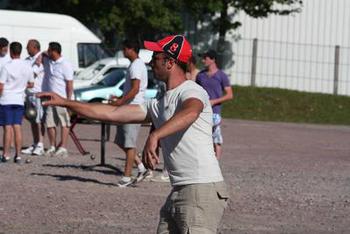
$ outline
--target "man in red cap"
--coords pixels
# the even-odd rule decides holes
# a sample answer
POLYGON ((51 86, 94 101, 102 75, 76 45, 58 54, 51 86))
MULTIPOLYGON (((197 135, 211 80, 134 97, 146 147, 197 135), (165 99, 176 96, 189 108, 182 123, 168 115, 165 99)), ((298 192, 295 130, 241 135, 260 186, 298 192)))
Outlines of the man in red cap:
POLYGON ((216 233, 229 197, 213 147, 212 132, 212 110, 208 96, 205 90, 194 82, 187 80, 185 74, 188 61, 192 55, 191 46, 182 34, 168 37, 156 42, 144 41, 145 48, 154 51, 151 63, 156 78, 166 83, 167 90, 163 97, 147 101, 141 105, 125 105, 118 107, 104 104, 84 103, 64 99, 53 93, 41 93, 40 97, 51 98, 43 105, 57 105, 67 107, 80 114, 92 119, 117 123, 141 122, 150 121, 154 124, 155 129, 149 136, 146 142, 143 153, 143 159, 147 168, 154 169, 159 160, 157 149, 159 141, 163 152, 165 166, 168 171, 173 188, 160 212, 160 218, 157 233, 216 233))

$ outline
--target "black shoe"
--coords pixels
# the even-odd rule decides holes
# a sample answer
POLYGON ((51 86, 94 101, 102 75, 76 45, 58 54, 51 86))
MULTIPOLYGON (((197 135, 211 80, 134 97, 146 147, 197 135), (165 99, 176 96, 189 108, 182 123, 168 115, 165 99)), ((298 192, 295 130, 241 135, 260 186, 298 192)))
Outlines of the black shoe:
POLYGON ((5 163, 9 161, 10 159, 10 157, 2 155, 0 157, 0 161, 1 163, 5 163))
POLYGON ((17 156, 15 156, 14 159, 14 163, 20 164, 22 162, 21 157, 17 156))
POLYGON ((143 172, 139 172, 135 180, 135 184, 136 183, 140 182, 146 178, 146 177, 151 175, 151 171, 148 169, 147 169, 143 172))

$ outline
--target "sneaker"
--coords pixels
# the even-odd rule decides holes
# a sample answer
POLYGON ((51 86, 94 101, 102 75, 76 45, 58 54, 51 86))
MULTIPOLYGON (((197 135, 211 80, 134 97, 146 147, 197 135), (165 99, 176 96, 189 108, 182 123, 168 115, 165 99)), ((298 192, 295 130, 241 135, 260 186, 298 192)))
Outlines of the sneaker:
POLYGON ((68 152, 66 148, 61 147, 60 146, 56 152, 55 152, 54 156, 59 157, 65 158, 68 157, 68 152))
POLYGON ((14 159, 14 163, 20 164, 22 161, 21 162, 21 157, 19 156, 15 156, 14 159))
POLYGON ((170 182, 170 180, 169 176, 168 176, 160 175, 162 176, 158 176, 151 179, 152 182, 161 182, 166 183, 170 182))
POLYGON ((143 180, 148 176, 150 176, 151 172, 150 170, 146 169, 146 170, 142 172, 138 172, 138 174, 135 180, 136 183, 141 182, 143 180))
POLYGON ((49 156, 53 156, 56 150, 57 149, 53 146, 52 146, 44 153, 49 156))
POLYGON ((9 158, 11 157, 2 155, 1 157, 0 155, 0 162, 5 163, 9 161, 11 159, 9 158))
POLYGON ((21 153, 31 155, 32 154, 34 149, 35 149, 35 145, 34 144, 29 147, 25 149, 21 150, 21 153))
POLYGON ((122 179, 118 182, 117 186, 120 187, 127 187, 133 184, 134 184, 135 180, 131 179, 132 178, 126 179, 129 177, 122 177, 122 179))
POLYGON ((44 154, 45 153, 44 151, 44 147, 41 145, 37 145, 33 151, 32 152, 33 155, 40 156, 44 154))

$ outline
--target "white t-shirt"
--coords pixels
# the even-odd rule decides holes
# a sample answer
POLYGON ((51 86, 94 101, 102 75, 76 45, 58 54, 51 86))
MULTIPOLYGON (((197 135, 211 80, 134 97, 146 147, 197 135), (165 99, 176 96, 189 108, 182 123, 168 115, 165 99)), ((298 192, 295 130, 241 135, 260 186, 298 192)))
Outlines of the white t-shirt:
POLYGON ((132 62, 128 68, 128 70, 126 76, 126 80, 123 88, 123 92, 124 94, 128 93, 131 89, 131 80, 134 79, 139 79, 140 81, 139 91, 134 98, 134 99, 129 102, 129 104, 140 104, 144 103, 144 98, 148 83, 148 78, 147 69, 145 64, 139 57, 132 62))
POLYGON ((182 104, 186 99, 193 98, 197 98, 204 104, 204 108, 195 122, 188 128, 180 131, 162 139, 161 144, 165 166, 169 173, 170 179, 173 186, 200 183, 207 183, 224 181, 219 165, 218 161, 215 156, 212 137, 212 110, 207 92, 201 87, 193 81, 186 81, 174 89, 168 90, 162 98, 158 100, 154 99, 148 100, 141 106, 151 118, 156 128, 160 127, 176 113, 181 108, 182 104))
POLYGON ((34 86, 29 90, 33 93, 38 93, 42 91, 42 85, 44 74, 44 69, 42 64, 39 65, 35 64, 36 59, 37 59, 40 54, 40 52, 36 54, 37 55, 27 57, 25 61, 27 62, 32 69, 34 76, 34 86))
POLYGON ((0 83, 4 83, 4 89, 2 94, 0 97, 0 105, 24 105, 25 90, 28 82, 34 82, 34 78, 33 73, 31 68, 26 61, 19 59, 14 59, 7 63, 6 63, 0 72, 0 83))
POLYGON ((0 71, 1 69, 7 62, 11 61, 11 58, 8 53, 4 56, 0 56, 0 71))
POLYGON ((66 81, 70 81, 73 80, 73 76, 74 72, 70 63, 62 57, 55 61, 49 59, 45 56, 43 60, 44 70, 44 79, 42 88, 44 92, 45 91, 54 92, 67 99, 66 85, 66 81))

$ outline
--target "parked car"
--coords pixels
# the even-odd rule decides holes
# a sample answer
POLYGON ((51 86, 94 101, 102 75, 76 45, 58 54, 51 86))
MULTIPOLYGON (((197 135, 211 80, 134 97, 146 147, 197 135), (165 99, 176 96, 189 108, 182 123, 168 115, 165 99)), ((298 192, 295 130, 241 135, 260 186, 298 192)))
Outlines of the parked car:
POLYGON ((73 86, 75 90, 78 89, 82 88, 89 87, 96 84, 103 79, 104 76, 108 73, 116 68, 124 68, 126 69, 129 65, 130 63, 128 59, 124 58, 119 58, 117 59, 113 57, 109 57, 111 58, 107 58, 97 61, 96 62, 80 72, 74 77, 74 84, 73 86))
MULTIPOLYGON (((89 87, 77 89, 74 92, 75 99, 79 101, 90 102, 101 102, 104 100, 108 100, 112 94, 113 95, 119 97, 123 95, 123 86, 125 82, 125 79, 127 71, 127 67, 114 67, 108 74, 104 75, 102 79, 96 84, 89 87)), ((164 92, 165 88, 164 83, 155 79, 151 70, 148 66, 148 85, 147 89, 145 93, 145 97, 146 99, 150 98, 154 98, 164 92)))
MULTIPOLYGON (((96 62, 90 66, 76 74, 74 78, 74 90, 82 88, 89 87, 96 84, 103 79, 105 75, 116 68, 127 68, 130 64, 129 60, 123 56, 122 52, 118 51, 116 54, 116 57, 111 57, 100 60, 96 62)), ((147 64, 150 62, 151 58, 153 52, 147 50, 141 49, 139 53, 139 57, 147 64)))

